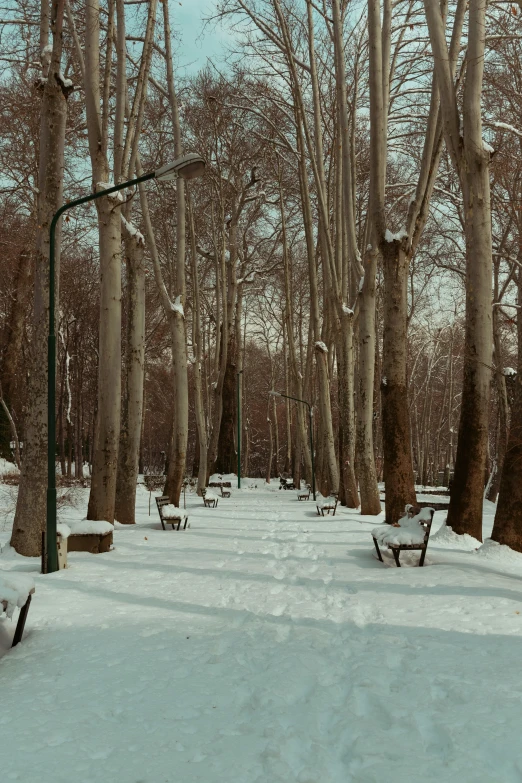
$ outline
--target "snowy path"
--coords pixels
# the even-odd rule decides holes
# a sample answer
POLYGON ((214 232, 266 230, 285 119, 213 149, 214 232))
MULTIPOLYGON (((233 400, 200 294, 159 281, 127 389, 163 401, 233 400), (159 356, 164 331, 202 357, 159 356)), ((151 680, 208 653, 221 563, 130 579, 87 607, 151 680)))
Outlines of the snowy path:
MULTIPOLYGON (((213 511, 191 496, 189 503, 191 528, 181 533, 160 530, 155 509, 147 516, 148 493, 139 489, 140 525, 115 532, 115 551, 98 557, 73 553, 68 571, 46 577, 36 576, 37 590, 23 644, 0 661, 0 779, 35 783, 243 783, 431 783, 519 783, 522 779, 522 685, 520 675, 522 620, 522 556, 508 563, 447 546, 429 546, 427 568, 386 569, 373 558, 369 531, 375 520, 342 510, 336 518, 317 518, 313 503, 297 503, 294 494, 263 489, 235 491, 213 511)), ((36 568, 7 550, 0 556, 0 568, 36 568)), ((11 628, 0 621, 0 639, 11 628)))

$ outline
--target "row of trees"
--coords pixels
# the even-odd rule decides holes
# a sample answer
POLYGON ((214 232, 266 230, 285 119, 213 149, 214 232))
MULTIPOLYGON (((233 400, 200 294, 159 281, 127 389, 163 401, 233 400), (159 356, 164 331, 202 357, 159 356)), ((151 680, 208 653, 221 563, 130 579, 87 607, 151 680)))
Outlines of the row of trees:
POLYGON ((415 497, 415 482, 452 483, 448 522, 456 532, 482 537, 482 494, 499 499, 493 537, 522 551, 522 520, 517 509, 522 408, 520 382, 520 199, 521 79, 517 8, 509 3, 369 0, 366 5, 338 0, 223 0, 212 21, 234 27, 236 48, 222 72, 213 64, 188 80, 175 77, 168 2, 125 0, 25 0, 1 21, 3 121, 0 148, 4 184, 0 198, 4 218, 2 276, 4 439, 17 429, 23 442, 21 479, 12 543, 22 554, 37 554, 45 514, 46 386, 45 362, 48 309, 48 228, 62 199, 127 180, 194 149, 208 161, 203 180, 143 186, 118 198, 97 199, 97 222, 92 207, 73 211, 62 227, 59 280, 57 426, 62 472, 83 476, 85 460, 92 466, 88 518, 133 523, 137 470, 166 468, 166 492, 177 505, 186 472, 197 474, 199 491, 213 471, 230 472, 236 469, 237 384, 243 404, 243 470, 268 476, 285 469, 310 481, 312 464, 305 407, 267 396, 271 388, 314 403, 317 483, 324 493, 339 489, 342 502, 367 514, 380 513, 378 480, 385 480, 386 518, 391 523, 415 497))

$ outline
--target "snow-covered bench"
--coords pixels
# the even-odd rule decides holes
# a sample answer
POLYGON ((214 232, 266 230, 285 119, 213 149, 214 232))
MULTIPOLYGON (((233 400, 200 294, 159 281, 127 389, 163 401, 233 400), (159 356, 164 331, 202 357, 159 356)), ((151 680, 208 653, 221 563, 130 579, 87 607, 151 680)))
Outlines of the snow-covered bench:
POLYGON ((309 486, 307 486, 307 487, 303 489, 297 490, 297 497, 298 501, 310 500, 309 499, 311 490, 309 486))
POLYGON ((330 497, 325 498, 319 497, 316 502, 317 511, 318 515, 324 516, 325 511, 329 515, 331 510, 334 517, 338 503, 338 493, 332 493, 330 497))
POLYGON ((371 532, 379 560, 383 562, 382 556, 379 545, 385 546, 392 551, 397 567, 400 567, 400 552, 407 550, 419 550, 421 553, 418 566, 423 567, 435 509, 429 507, 420 509, 416 515, 412 516, 412 506, 406 506, 405 514, 396 525, 380 525, 371 532))
POLYGON ((163 530, 166 530, 165 524, 168 524, 172 525, 172 529, 180 530, 183 522, 183 529, 186 529, 188 521, 188 515, 182 510, 170 503, 168 496, 160 496, 155 498, 159 515, 163 530))
POLYGON ((290 490, 296 489, 295 488, 295 483, 293 478, 288 478, 280 476, 280 485, 279 489, 290 490))
POLYGON ((207 489, 202 489, 202 495, 205 507, 215 508, 218 504, 219 497, 215 494, 207 489))
POLYGON ((32 597, 35 592, 34 582, 31 578, 24 575, 14 574, 10 572, 0 572, 0 615, 5 613, 8 618, 12 618, 15 608, 19 608, 20 612, 12 644, 12 648, 21 641, 32 597))
POLYGON ((231 496, 231 489, 227 488, 225 488, 225 484, 224 483, 221 487, 221 497, 226 498, 230 498, 231 496))

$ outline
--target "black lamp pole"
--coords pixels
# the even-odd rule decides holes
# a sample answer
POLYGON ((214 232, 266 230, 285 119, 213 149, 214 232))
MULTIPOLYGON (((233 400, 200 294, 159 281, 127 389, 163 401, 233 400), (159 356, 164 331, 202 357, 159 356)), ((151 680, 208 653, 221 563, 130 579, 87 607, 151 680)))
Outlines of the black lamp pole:
POLYGON ((111 194, 154 178, 157 173, 151 172, 142 176, 74 200, 61 206, 53 216, 50 227, 49 283, 49 322, 47 367, 48 371, 48 474, 46 527, 47 573, 58 571, 57 535, 56 537, 57 515, 56 466, 55 394, 56 376, 56 344, 55 321, 55 235, 58 222, 64 212, 74 207, 111 194))

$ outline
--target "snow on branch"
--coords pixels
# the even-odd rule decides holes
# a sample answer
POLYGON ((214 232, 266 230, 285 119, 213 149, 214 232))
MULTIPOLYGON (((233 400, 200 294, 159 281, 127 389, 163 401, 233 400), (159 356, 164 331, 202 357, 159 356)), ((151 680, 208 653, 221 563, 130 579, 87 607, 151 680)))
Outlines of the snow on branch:
POLYGON ((121 215, 121 220, 124 230, 131 238, 135 240, 138 246, 145 247, 145 241, 143 236, 141 233, 131 222, 127 221, 123 215, 121 215))
POLYGON ((181 315, 181 317, 184 317, 184 311, 183 306, 181 302, 181 295, 178 295, 175 299, 174 303, 171 303, 171 310, 181 315))
MULTIPOLYGON (((125 200, 121 192, 117 190, 117 192, 112 193, 107 196, 108 199, 117 203, 124 203, 125 200)), ((95 190, 99 192, 100 191, 109 189, 115 187, 114 183, 97 182, 95 190)))
POLYGON ((386 228, 385 235, 385 241, 389 243, 396 241, 402 241, 402 239, 408 238, 408 233, 404 227, 399 232, 395 233, 390 232, 390 230, 386 228))
POLYGON ((513 133, 522 138, 522 132, 511 125, 503 122, 492 122, 491 125, 497 128, 507 130, 513 133))

